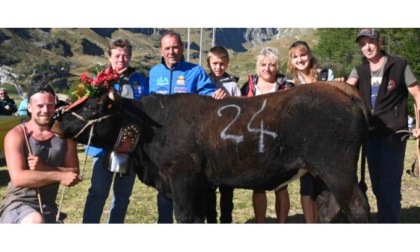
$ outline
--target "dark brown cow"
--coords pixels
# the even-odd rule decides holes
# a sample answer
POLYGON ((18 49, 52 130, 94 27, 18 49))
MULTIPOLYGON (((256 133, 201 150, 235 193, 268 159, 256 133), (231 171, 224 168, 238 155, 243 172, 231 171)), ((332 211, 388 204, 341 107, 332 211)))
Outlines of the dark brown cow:
POLYGON ((319 177, 325 184, 328 189, 320 206, 321 220, 328 221, 333 218, 326 213, 332 208, 335 214, 340 209, 346 215, 350 222, 368 222, 369 206, 367 199, 360 189, 357 182, 357 165, 359 152, 367 127, 365 116, 360 106, 361 102, 357 92, 346 86, 337 88, 335 84, 316 83, 309 85, 303 85, 284 91, 249 98, 235 97, 219 100, 193 94, 151 95, 139 101, 123 98, 112 92, 101 97, 88 99, 64 112, 56 123, 54 131, 82 143, 87 144, 90 138, 92 145, 109 149, 114 148, 121 130, 134 126, 141 133, 137 145, 131 154, 136 163, 136 171, 140 180, 173 198, 176 220, 180 222, 204 222, 203 202, 209 185, 249 189, 273 190, 308 171, 319 177))

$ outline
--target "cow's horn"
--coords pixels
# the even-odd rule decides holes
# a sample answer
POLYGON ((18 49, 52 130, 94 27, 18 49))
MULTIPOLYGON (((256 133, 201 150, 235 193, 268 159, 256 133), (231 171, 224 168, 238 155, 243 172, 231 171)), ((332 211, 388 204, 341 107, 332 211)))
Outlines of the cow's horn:
POLYGON ((115 101, 114 91, 113 93, 112 91, 108 93, 108 97, 113 101, 115 101))

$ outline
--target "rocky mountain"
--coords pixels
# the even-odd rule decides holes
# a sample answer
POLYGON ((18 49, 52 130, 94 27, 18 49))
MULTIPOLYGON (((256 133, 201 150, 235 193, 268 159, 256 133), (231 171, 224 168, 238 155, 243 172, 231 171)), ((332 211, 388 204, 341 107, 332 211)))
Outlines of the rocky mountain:
POLYGON ((217 43, 238 53, 247 51, 250 47, 264 44, 274 39, 287 38, 285 37, 296 38, 312 32, 314 29, 303 29, 281 28, 218 28, 214 30, 216 34, 215 39, 217 43))
MULTIPOLYGON (((160 58, 159 48, 159 36, 166 30, 162 28, 38 28, 0 28, 0 77, 0 84, 15 82, 25 83, 30 75, 36 72, 51 71, 59 83, 58 88, 67 89, 72 80, 77 78, 82 72, 100 65, 109 64, 105 56, 109 40, 116 37, 126 37, 133 43, 133 50, 132 65, 141 69, 147 74, 151 66, 159 62, 160 58)), ((282 47, 286 48, 293 40, 306 38, 313 39, 313 29, 271 28, 179 28, 174 30, 180 33, 186 45, 185 57, 189 56, 190 61, 200 64, 200 60, 204 64, 206 52, 215 44, 226 47, 231 54, 231 66, 235 65, 233 73, 239 76, 254 69, 256 50, 265 45, 277 46, 282 52, 282 47), (202 49, 200 55, 200 43, 202 49)))

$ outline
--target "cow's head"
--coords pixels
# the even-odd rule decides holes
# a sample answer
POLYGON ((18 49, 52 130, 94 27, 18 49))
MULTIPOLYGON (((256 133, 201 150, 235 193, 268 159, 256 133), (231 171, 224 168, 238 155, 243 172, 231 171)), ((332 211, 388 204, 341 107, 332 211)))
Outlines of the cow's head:
POLYGON ((122 97, 113 91, 111 91, 98 97, 83 97, 70 106, 59 111, 56 115, 55 122, 51 130, 57 134, 67 138, 73 139, 81 143, 88 144, 90 140, 91 145, 108 149, 113 147, 119 134, 122 118, 121 108, 122 106, 122 97))

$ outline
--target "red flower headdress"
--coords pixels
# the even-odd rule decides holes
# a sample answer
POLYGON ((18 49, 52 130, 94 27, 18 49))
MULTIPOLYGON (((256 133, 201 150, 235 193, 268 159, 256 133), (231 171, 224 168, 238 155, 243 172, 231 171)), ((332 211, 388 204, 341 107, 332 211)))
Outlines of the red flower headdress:
POLYGON ((98 96, 106 92, 108 92, 119 79, 119 73, 111 68, 112 67, 108 67, 103 71, 98 72, 97 76, 92 78, 88 77, 88 73, 84 72, 80 77, 82 82, 78 85, 76 90, 72 94, 79 98, 86 96, 91 97, 98 96))

